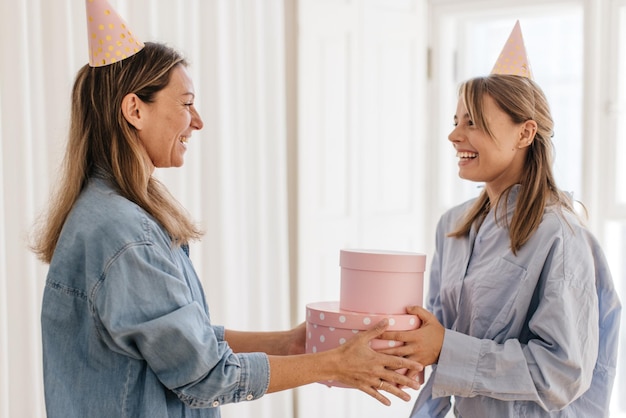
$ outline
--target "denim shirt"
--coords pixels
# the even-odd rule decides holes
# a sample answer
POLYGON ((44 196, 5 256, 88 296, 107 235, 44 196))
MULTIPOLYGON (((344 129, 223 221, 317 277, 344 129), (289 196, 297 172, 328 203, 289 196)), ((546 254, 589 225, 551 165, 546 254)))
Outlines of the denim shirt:
MULTIPOLYGON (((492 210, 478 229, 473 228, 468 236, 459 238, 448 236, 456 227, 473 202, 471 201, 450 210, 442 216, 437 228, 436 249, 432 264, 427 305, 446 329, 438 363, 420 393, 411 418, 443 418, 454 403, 455 416, 463 418, 508 417, 606 417, 609 413, 609 402, 616 371, 617 349, 621 308, 605 258, 596 240, 572 214, 548 206, 538 229, 516 254, 511 252, 508 227, 495 221, 492 210)), ((515 186, 508 197, 507 214, 511 220, 520 186, 515 186)))
POLYGON ((269 361, 265 353, 235 354, 224 340, 224 328, 212 324, 202 288, 184 246, 174 246, 167 232, 140 207, 119 195, 103 178, 92 178, 84 189, 65 222, 47 276, 41 312, 45 398, 48 418, 121 417, 137 418, 186 417, 219 417, 221 404, 257 399, 266 393, 269 383, 269 361))

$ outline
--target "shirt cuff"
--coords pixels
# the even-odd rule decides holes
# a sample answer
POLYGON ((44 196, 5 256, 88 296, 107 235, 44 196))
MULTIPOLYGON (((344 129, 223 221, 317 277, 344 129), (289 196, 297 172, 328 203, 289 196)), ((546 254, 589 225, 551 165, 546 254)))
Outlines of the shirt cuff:
POLYGON ((445 331, 443 344, 435 373, 432 392, 433 398, 456 395, 456 396, 467 397, 471 395, 475 380, 477 367, 480 354, 481 340, 458 332, 446 329, 445 331))
MULTIPOLYGON (((261 398, 267 391, 269 386, 270 376, 270 370, 269 357, 264 353, 256 352, 254 353, 247 353, 237 354, 242 364, 242 372, 246 376, 242 376, 241 383, 248 386, 240 388, 245 396, 245 400, 251 400, 261 398)), ((238 399, 238 401, 244 399, 238 399)))

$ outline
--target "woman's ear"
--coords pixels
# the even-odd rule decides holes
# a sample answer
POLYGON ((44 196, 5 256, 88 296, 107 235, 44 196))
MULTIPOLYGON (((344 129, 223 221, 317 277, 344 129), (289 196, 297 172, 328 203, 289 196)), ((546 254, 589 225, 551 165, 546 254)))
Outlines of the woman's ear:
POLYGON ((144 120, 142 117, 143 103, 139 97, 134 93, 129 93, 123 98, 122 103, 122 112, 127 122, 133 126, 138 130, 142 129, 144 120))
POLYGON ((527 120, 522 124, 518 146, 520 149, 531 145, 533 141, 537 131, 537 123, 533 120, 527 120))

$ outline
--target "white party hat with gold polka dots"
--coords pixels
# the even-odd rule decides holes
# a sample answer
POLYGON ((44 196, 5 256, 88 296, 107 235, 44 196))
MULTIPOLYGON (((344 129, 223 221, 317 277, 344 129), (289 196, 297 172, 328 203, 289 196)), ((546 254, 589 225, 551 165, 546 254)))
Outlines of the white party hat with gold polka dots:
POLYGON ((112 64, 133 55, 142 49, 145 44, 136 38, 124 20, 111 6, 107 0, 86 0, 87 23, 89 44, 89 65, 92 67, 98 67, 112 64))
POLYGON ((531 79, 533 78, 522 35, 520 24, 518 19, 493 68, 490 74, 502 74, 517 75, 531 79))

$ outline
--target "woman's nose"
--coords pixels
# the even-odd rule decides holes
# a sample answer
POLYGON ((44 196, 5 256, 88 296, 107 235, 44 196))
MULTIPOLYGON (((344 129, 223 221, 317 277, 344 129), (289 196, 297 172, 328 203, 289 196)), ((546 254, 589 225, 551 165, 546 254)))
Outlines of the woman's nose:
POLYGON ((194 129, 198 130, 202 129, 203 125, 203 122, 201 117, 197 110, 194 107, 192 114, 191 127, 194 129))
POLYGON ((457 143, 462 141, 462 138, 459 133, 457 127, 456 127, 449 133, 448 138, 448 140, 453 143, 457 143))

